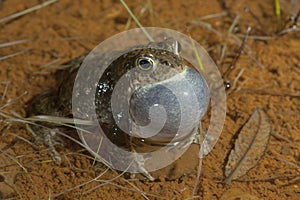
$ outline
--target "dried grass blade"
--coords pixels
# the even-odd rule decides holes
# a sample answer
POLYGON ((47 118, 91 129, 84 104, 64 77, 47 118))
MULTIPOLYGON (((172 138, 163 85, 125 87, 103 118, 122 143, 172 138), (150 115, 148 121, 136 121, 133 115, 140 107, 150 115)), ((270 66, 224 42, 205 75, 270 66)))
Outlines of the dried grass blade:
POLYGON ((31 12, 35 11, 49 5, 54 3, 58 1, 59 0, 48 0, 50 1, 43 2, 43 3, 27 9, 22 11, 8 16, 0 19, 0 23, 3 23, 17 18, 27 14, 31 12))

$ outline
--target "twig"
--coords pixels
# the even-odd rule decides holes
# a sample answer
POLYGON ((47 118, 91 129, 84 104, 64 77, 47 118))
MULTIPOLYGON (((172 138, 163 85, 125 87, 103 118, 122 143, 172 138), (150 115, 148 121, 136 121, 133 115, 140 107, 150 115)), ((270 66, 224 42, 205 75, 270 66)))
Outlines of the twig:
MULTIPOLYGON (((228 91, 227 96, 235 90, 237 83, 237 82, 240 78, 245 70, 245 68, 242 68, 234 80, 233 85, 232 84, 231 90, 228 91)), ((226 80, 227 85, 228 83, 229 81, 229 85, 230 84, 229 80, 228 82, 226 80)))
POLYGON ((205 20, 215 18, 223 17, 229 14, 227 13, 229 12, 224 11, 223 12, 214 14, 212 14, 200 17, 198 20, 205 20))
POLYGON ((223 77, 228 77, 234 68, 236 64, 236 63, 241 55, 243 51, 245 44, 248 38, 249 34, 251 30, 251 27, 248 27, 246 34, 243 40, 241 45, 238 50, 238 52, 232 61, 229 68, 224 72, 223 77))
POLYGON ((251 53, 246 52, 247 56, 257 64, 261 69, 265 69, 265 66, 252 55, 251 54, 251 53))
MULTIPOLYGON (((153 197, 157 199, 159 198, 163 199, 167 199, 168 198, 161 197, 157 195, 149 193, 147 193, 143 191, 132 188, 125 187, 112 182, 108 180, 99 180, 100 182, 104 182, 99 185, 98 185, 97 189, 98 188, 101 186, 107 185, 108 184, 114 186, 116 186, 118 188, 124 189, 135 192, 142 193, 140 194, 144 197, 146 197, 145 195, 153 197)), ((93 188, 89 190, 85 192, 83 193, 86 194, 92 191, 96 188, 93 188)), ((148 197, 147 199, 149 199, 148 197)))
POLYGON ((283 30, 276 35, 278 36, 282 36, 290 32, 296 32, 300 31, 300 28, 292 27, 290 28, 288 28, 283 30))
POLYGON ((0 56, 0 61, 13 57, 24 53, 26 51, 21 51, 19 52, 18 52, 11 54, 1 57, 0 56))
POLYGON ((5 97, 7 93, 8 87, 10 83, 10 81, 6 81, 8 82, 4 82, 5 86, 5 90, 4 88, 3 94, 1 98, 1 104, 0 105, 2 105, 4 101, 5 97))
POLYGON ((234 181, 238 182, 258 182, 271 181, 277 179, 285 179, 297 177, 300 177, 300 174, 288 174, 284 175, 285 174, 276 176, 270 176, 269 178, 253 179, 236 180, 234 181))
POLYGON ((147 5, 145 6, 146 8, 144 9, 148 8, 150 15, 151 26, 154 26, 154 12, 151 0, 147 0, 147 5))
POLYGON ((292 17, 292 27, 296 27, 297 26, 297 22, 300 16, 300 10, 299 10, 294 18, 292 15, 291 19, 292 17))
POLYGON ((249 79, 249 77, 247 77, 242 83, 241 82, 239 86, 236 90, 236 91, 240 91, 241 89, 246 83, 249 79))
MULTIPOLYGON (((144 14, 147 9, 149 9, 149 12, 151 16, 151 22, 153 25, 153 12, 154 14, 151 2, 151 0, 148 0, 146 5, 144 6, 143 7, 139 12, 137 16, 134 16, 138 19, 136 20, 139 20, 139 18, 143 17, 144 14)), ((128 18, 125 28, 125 30, 128 30, 129 29, 133 18, 131 17, 129 18, 128 18)))
POLYGON ((72 188, 70 188, 64 191, 53 195, 53 197, 57 197, 67 192, 69 192, 81 187, 86 185, 95 181, 105 174, 109 169, 110 168, 106 168, 105 171, 100 174, 96 177, 90 180, 76 186, 72 188))
POLYGON ((300 179, 300 177, 297 177, 289 181, 288 182, 288 183, 281 185, 280 186, 280 187, 284 187, 288 186, 297 182, 299 183, 300 179))
POLYGON ((0 44, 0 48, 11 46, 24 43, 28 42, 28 40, 16 40, 18 41, 9 42, 0 44))
POLYGON ((14 19, 20 17, 29 13, 37 10, 54 3, 58 1, 59 0, 50 0, 45 2, 44 2, 41 4, 34 6, 30 8, 14 14, 8 16, 0 19, 0 23, 3 23, 14 19))
POLYGON ((277 160, 285 162, 285 163, 290 165, 298 169, 299 170, 300 170, 300 166, 297 165, 289 161, 282 158, 276 158, 277 160))
POLYGON ((244 6, 246 7, 244 8, 246 12, 247 12, 253 17, 260 27, 262 32, 267 35, 268 35, 266 31, 265 32, 265 27, 264 26, 261 22, 259 18, 254 14, 248 6, 244 6))
POLYGON ((25 173, 28 173, 27 169, 14 157, 9 154, 8 154, 4 151, 1 149, 0 148, 0 153, 2 153, 17 164, 23 169, 25 173))
POLYGON ((203 140, 203 134, 204 134, 202 130, 204 129, 202 129, 202 125, 200 122, 199 126, 199 130, 201 131, 199 135, 199 139, 201 146, 200 144, 200 148, 198 156, 199 161, 198 166, 197 174, 196 179, 194 186, 193 192, 192 193, 192 197, 194 197, 197 191, 197 187, 199 183, 200 175, 201 177, 202 162, 204 153, 202 152, 204 152, 203 145, 204 147, 203 140))
POLYGON ((271 135, 277 139, 285 141, 289 143, 292 143, 292 141, 287 138, 276 132, 271 132, 271 135))
POLYGON ((132 12, 124 1, 125 0, 120 0, 120 1, 123 5, 127 11, 136 23, 142 30, 148 39, 152 42, 154 41, 153 39, 142 25, 132 12))
POLYGON ((236 86, 237 82, 242 75, 245 70, 245 68, 242 68, 241 70, 235 79, 233 83, 233 90, 236 86))
POLYGON ((62 59, 58 58, 53 60, 49 62, 48 62, 41 66, 41 68, 53 68, 53 64, 60 61, 62 59))
POLYGON ((1 149, 0 150, 1 150, 0 154, 8 149, 12 147, 18 142, 18 138, 14 138, 12 141, 1 149))
MULTIPOLYGON (((269 36, 265 36, 253 35, 249 36, 248 39, 259 40, 263 41, 272 40, 276 39, 288 33, 292 32, 296 32, 300 31, 300 28, 298 28, 294 26, 293 26, 290 28, 285 29, 274 35, 269 36)), ((244 37, 244 35, 237 35, 240 37, 244 37)))
POLYGON ((226 54, 228 39, 231 35, 234 28, 238 22, 240 18, 240 17, 238 14, 233 21, 227 32, 227 36, 222 44, 221 54, 220 56, 219 63, 222 64, 226 54))
MULTIPOLYGON (((249 36, 248 39, 259 40, 265 41, 268 40, 273 40, 278 38, 278 36, 266 36, 252 35, 253 36, 249 36)), ((240 35, 238 36, 244 37, 244 35, 240 35)))
MULTIPOLYGON (((132 161, 124 171, 115 177, 109 180, 96 180, 94 181, 102 182, 102 183, 84 192, 84 194, 87 194, 93 191, 98 188, 103 186, 104 185, 110 184, 114 185, 111 183, 115 180, 116 180, 126 173, 131 166, 134 160, 132 160, 132 161)), ((131 188, 126 188, 129 189, 131 188)))
POLYGON ((14 133, 7 133, 9 134, 17 138, 17 139, 29 144, 30 145, 35 149, 38 149, 36 145, 23 137, 20 136, 14 133))
MULTIPOLYGON (((89 120, 84 120, 73 118, 61 117, 45 115, 37 115, 29 118, 24 118, 24 120, 30 121, 34 121, 49 122, 61 124, 61 123, 70 124, 90 125, 94 125, 97 123, 89 120)), ((74 126, 70 128, 75 128, 74 126)))
POLYGON ((262 95, 280 96, 286 96, 298 98, 300 97, 300 94, 296 93, 287 92, 283 91, 282 92, 278 91, 270 90, 261 90, 257 89, 259 90, 251 89, 243 89, 242 91, 246 92, 250 92, 262 95))
POLYGON ((20 99, 24 96, 27 95, 27 91, 24 92, 24 93, 13 99, 11 99, 7 100, 6 105, 5 103, 2 107, 2 105, 0 105, 1 106, 0 109, 1 110, 2 110, 6 107, 7 107, 13 103, 20 99))
MULTIPOLYGON (((51 131, 52 129, 42 125, 32 122, 25 118, 15 118, 5 114, 6 113, 0 112, 0 116, 6 118, 6 121, 14 122, 18 122, 28 124, 37 126, 45 128, 51 131)), ((58 130, 56 130, 57 133, 76 143, 86 149, 89 150, 89 147, 72 137, 67 134, 64 133, 58 130)), ((91 133, 87 131, 82 129, 78 129, 84 131, 88 133, 91 133)), ((66 124, 56 123, 62 125, 68 125, 66 124)), ((70 127, 73 128, 75 127, 70 127)), ((55 122, 54 120, 53 122, 55 122)))
POLYGON ((217 36, 221 38, 222 36, 222 34, 212 27, 211 24, 204 22, 200 20, 192 20, 191 23, 192 24, 201 26, 216 34, 217 36))
POLYGON ((124 179, 126 183, 127 183, 133 187, 135 189, 139 191, 141 191, 141 195, 146 199, 150 199, 146 196, 145 192, 140 190, 137 186, 125 179, 124 179))

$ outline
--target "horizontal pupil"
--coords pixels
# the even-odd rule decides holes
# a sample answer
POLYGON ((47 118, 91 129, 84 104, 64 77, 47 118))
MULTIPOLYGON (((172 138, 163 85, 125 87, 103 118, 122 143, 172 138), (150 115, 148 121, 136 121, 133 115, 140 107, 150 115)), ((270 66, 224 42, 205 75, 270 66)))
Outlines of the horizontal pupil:
POLYGON ((144 68, 147 68, 151 67, 151 63, 147 60, 140 60, 140 66, 144 68))

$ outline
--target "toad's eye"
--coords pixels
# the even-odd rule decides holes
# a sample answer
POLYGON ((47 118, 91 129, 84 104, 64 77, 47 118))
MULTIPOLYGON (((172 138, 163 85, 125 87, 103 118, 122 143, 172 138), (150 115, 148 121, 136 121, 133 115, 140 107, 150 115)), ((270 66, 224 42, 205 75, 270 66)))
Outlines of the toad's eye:
POLYGON ((154 60, 152 58, 148 57, 141 57, 137 58, 136 62, 136 66, 140 69, 144 71, 146 71, 151 70, 154 66, 154 60))

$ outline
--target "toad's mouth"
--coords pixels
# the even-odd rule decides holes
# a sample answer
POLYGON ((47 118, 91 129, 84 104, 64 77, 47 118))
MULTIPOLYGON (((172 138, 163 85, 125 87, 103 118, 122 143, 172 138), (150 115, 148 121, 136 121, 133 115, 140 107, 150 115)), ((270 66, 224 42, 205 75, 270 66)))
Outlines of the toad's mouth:
POLYGON ((209 92, 207 84, 204 78, 196 71, 188 67, 187 67, 182 72, 166 80, 154 84, 150 84, 140 88, 135 91, 130 100, 130 114, 133 121, 132 128, 135 136, 157 141, 179 141, 191 134, 192 130, 197 126, 199 122, 206 112, 209 102, 209 92))

